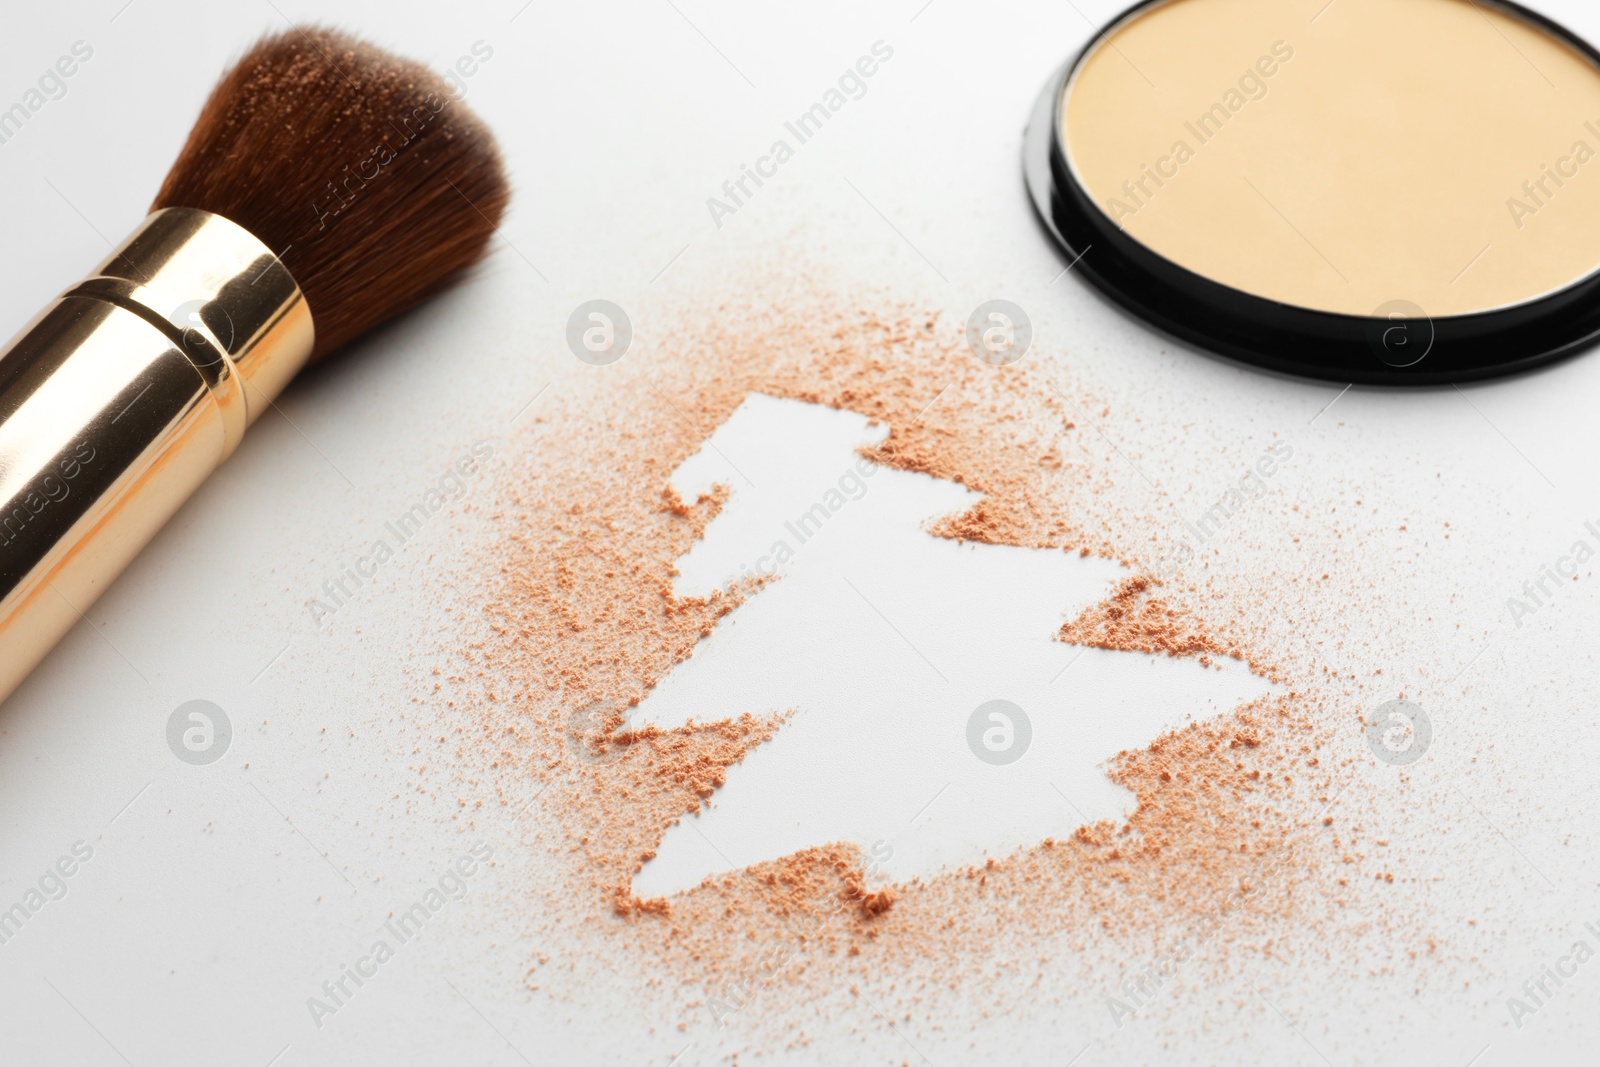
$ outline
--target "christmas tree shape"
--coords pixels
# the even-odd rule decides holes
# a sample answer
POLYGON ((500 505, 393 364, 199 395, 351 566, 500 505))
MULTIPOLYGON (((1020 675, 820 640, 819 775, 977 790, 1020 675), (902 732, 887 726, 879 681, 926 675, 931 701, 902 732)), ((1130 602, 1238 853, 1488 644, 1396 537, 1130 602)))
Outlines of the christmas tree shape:
POLYGON ((1062 625, 1113 594, 1129 572, 1114 562, 1071 552, 955 541, 927 533, 930 522, 972 506, 982 496, 950 481, 871 464, 859 450, 885 438, 888 429, 852 412, 753 394, 673 476, 672 485, 688 501, 722 483, 732 492, 699 541, 678 561, 677 594, 702 596, 750 574, 778 575, 716 626, 635 708, 630 724, 668 728, 751 713, 789 715, 775 736, 728 770, 726 783, 699 812, 676 823, 634 881, 634 892, 647 897, 693 887, 706 877, 830 842, 855 842, 896 881, 982 860, 1131 810, 1133 795, 1105 777, 1103 761, 1188 721, 1218 714, 1271 689, 1236 660, 1219 657, 1210 668, 1191 658, 1071 645, 1057 639, 1062 625), (1001 704, 999 719, 979 707, 997 699, 1021 708, 1026 725, 1001 704))

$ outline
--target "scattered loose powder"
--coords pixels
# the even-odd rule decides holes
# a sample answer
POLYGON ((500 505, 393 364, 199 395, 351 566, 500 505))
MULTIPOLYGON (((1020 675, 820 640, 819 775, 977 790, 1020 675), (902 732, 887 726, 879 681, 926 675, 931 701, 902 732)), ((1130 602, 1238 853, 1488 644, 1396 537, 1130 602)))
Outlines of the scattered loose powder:
POLYGON ((562 383, 505 457, 490 525, 497 539, 448 578, 485 611, 490 637, 463 652, 444 697, 452 722, 469 724, 457 759, 474 789, 488 779, 543 856, 536 914, 564 916, 528 931, 541 951, 527 977, 533 996, 635 973, 691 1027, 736 1020, 762 1040, 804 1044, 854 995, 934 1029, 1033 1000, 1112 997, 1118 979, 1189 946, 1176 988, 1199 989, 1238 953, 1337 952, 1327 939, 1363 867, 1351 830, 1327 822, 1339 775, 1322 754, 1353 685, 1298 647, 1260 596, 1228 594, 1202 559, 1154 579, 1139 559, 1155 528, 1114 490, 1127 476, 1077 424, 1097 403, 1056 358, 1037 356, 1005 369, 979 363, 964 347, 961 325, 909 308, 884 313, 805 291, 755 294, 676 331, 635 338, 641 350, 603 372, 562 383), (1110 598, 1060 628, 1061 641, 1195 658, 1236 657, 1279 684, 1274 695, 1168 733, 1111 761, 1106 772, 1138 799, 1126 821, 1096 823, 976 865, 894 885, 866 873, 871 859, 852 843, 815 848, 714 878, 673 898, 637 899, 628 887, 673 823, 700 810, 734 764, 784 728, 784 717, 716 707, 683 729, 628 731, 627 711, 763 584, 746 582, 700 598, 673 593, 674 566, 722 507, 728 490, 683 501, 667 480, 752 391, 851 409, 889 426, 887 439, 867 452, 877 463, 954 480, 986 495, 976 506, 932 524, 930 535, 1094 554, 1124 562, 1133 573, 1110 598))
POLYGON ((1088 609, 1077 618, 1061 627, 1059 638, 1070 643, 1115 650, 1182 656, 1196 655, 1203 664, 1210 665, 1212 656, 1228 656, 1250 662, 1252 669, 1265 677, 1275 677, 1269 667, 1253 659, 1240 646, 1225 647, 1198 627, 1198 622, 1188 612, 1172 606, 1169 601, 1150 592, 1160 582, 1147 575, 1136 575, 1121 582, 1113 596, 1088 609))

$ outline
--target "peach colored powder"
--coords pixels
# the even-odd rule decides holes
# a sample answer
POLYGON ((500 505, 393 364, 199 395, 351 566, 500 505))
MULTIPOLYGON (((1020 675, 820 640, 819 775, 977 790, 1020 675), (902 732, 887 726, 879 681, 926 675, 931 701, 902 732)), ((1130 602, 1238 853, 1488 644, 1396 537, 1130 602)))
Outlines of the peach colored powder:
MULTIPOLYGON (((609 958, 681 1001, 685 1019, 710 1019, 733 1004, 743 1018, 767 1018, 802 1044, 808 1022, 792 1005, 869 987, 899 1013, 1004 1010, 983 976, 1048 958, 1078 968, 1108 941, 1130 961, 1160 954, 1179 941, 1260 946, 1307 941, 1339 906, 1341 852, 1320 816, 1334 790, 1317 754, 1332 720, 1328 681, 1316 666, 1265 645, 1261 605, 1209 592, 1203 572, 1167 575, 1159 597, 1111 500, 1118 476, 1084 442, 1066 395, 1088 393, 1043 357, 996 369, 974 359, 956 325, 915 309, 875 310, 804 292, 724 307, 686 326, 642 339, 636 355, 555 392, 505 460, 492 526, 497 538, 455 575, 487 613, 493 638, 465 651, 467 664, 446 696, 477 728, 465 762, 493 779, 508 809, 524 809, 537 794, 536 841, 558 873, 562 892, 544 906, 568 918, 530 932, 546 944, 577 940, 566 958, 609 958), (674 566, 721 508, 728 490, 682 501, 667 479, 753 391, 846 408, 888 425, 888 438, 867 453, 877 462, 956 481, 987 495, 977 506, 932 525, 935 536, 1091 553, 1127 562, 1135 572, 1111 597, 1060 628, 1061 641, 1182 656, 1235 656, 1280 683, 1279 694, 1170 732, 1111 761, 1107 773, 1138 798, 1126 821, 1094 823, 980 864, 892 886, 868 878, 857 846, 834 843, 712 879, 671 899, 637 899, 628 886, 673 822, 699 810, 732 765, 783 728, 783 717, 712 707, 683 729, 628 731, 626 713, 725 616, 762 588, 748 581, 702 598, 673 593, 674 566)), ((534 965, 527 984, 545 990, 566 963, 534 965)))

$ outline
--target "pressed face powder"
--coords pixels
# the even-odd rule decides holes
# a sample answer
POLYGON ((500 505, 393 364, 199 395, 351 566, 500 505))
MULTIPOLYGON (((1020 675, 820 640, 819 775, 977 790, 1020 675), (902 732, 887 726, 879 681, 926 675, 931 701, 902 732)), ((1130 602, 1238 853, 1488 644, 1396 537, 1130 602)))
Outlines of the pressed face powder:
POLYGON ((1519 16, 1470 0, 1347 0, 1283 3, 1258 0, 1173 0, 1142 9, 1109 32, 1079 64, 1061 108, 1068 161, 1096 203, 1132 236, 1164 257, 1229 286, 1305 308, 1365 316, 1396 298, 1412 301, 1431 316, 1463 314, 1520 303, 1568 286, 1600 265, 1600 69, 1567 42, 1519 16))
POLYGON ((1045 87, 1030 122, 1025 160, 1029 187, 1040 216, 1084 278, 1153 325, 1217 352, 1288 371, 1347 381, 1426 383, 1490 376, 1573 353, 1600 338, 1600 54, 1565 30, 1510 3, 1476 0, 1147 0, 1107 27, 1045 87))

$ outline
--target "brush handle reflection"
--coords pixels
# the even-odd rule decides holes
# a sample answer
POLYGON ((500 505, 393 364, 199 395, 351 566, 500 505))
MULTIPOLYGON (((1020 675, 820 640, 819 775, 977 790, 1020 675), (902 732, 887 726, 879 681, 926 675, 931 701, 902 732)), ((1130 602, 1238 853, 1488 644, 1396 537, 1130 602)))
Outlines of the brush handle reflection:
POLYGON ((0 354, 0 701, 10 694, 219 464, 236 448, 248 426, 298 371, 311 352, 314 333, 309 310, 296 283, 274 254, 246 231, 221 217, 191 208, 157 211, 87 279, 49 305, 0 354))

